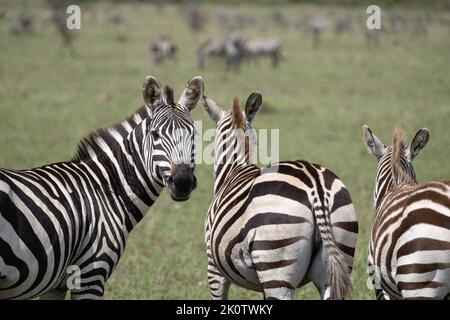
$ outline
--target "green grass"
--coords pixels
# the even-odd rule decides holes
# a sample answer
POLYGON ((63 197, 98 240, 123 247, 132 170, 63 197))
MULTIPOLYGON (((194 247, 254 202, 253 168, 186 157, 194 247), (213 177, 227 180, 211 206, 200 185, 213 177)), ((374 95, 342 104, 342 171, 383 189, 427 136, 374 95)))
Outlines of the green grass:
MULTIPOLYGON (((283 41, 284 58, 279 69, 273 70, 267 61, 245 65, 240 74, 226 73, 222 65, 212 65, 202 72, 195 68, 195 55, 197 46, 209 37, 224 33, 212 22, 202 34, 194 35, 187 29, 179 7, 168 6, 160 13, 155 6, 120 4, 115 10, 126 15, 127 41, 122 43, 115 40, 116 31, 107 21, 105 12, 113 7, 109 3, 103 3, 82 7, 83 21, 75 41, 78 57, 58 54, 60 40, 51 27, 43 22, 44 12, 40 2, 33 2, 33 9, 38 15, 35 35, 15 37, 7 32, 9 21, 0 21, 0 168, 28 168, 72 158, 78 140, 89 131, 124 118, 141 104, 141 84, 146 75, 151 74, 174 87, 178 96, 186 81, 198 74, 204 77, 206 94, 227 108, 235 95, 243 102, 251 91, 259 89, 270 112, 260 114, 254 124, 255 128, 280 128, 280 156, 282 160, 303 159, 322 164, 335 172, 349 188, 359 217, 360 230, 353 276, 353 299, 373 299, 373 294, 366 287, 366 269, 367 241, 373 214, 371 198, 375 171, 375 159, 368 154, 362 142, 361 126, 366 122, 385 143, 389 143, 395 125, 404 127, 410 139, 420 127, 428 127, 432 135, 429 144, 415 162, 419 182, 449 177, 450 66, 448 62, 450 43, 446 29, 438 23, 440 12, 434 12, 428 39, 422 40, 405 35, 396 47, 388 36, 383 35, 380 47, 367 49, 359 27, 338 41, 327 31, 320 48, 313 49, 309 38, 296 28, 281 29, 262 22, 273 10, 269 7, 238 6, 238 11, 256 17, 258 24, 243 31, 244 36, 268 35, 278 37, 283 41), (150 64, 147 55, 148 41, 160 34, 170 35, 178 46, 178 61, 156 66, 150 64)), ((196 173, 200 184, 189 201, 181 204, 173 203, 165 192, 130 236, 125 253, 107 285, 106 299, 209 299, 206 277, 206 257, 203 242, 203 223, 212 194, 212 166, 198 165, 196 173)), ((337 15, 329 7, 321 8, 303 5, 284 8, 290 18, 318 11, 331 17, 337 15)), ((262 295, 232 286, 231 299, 259 299, 262 295)), ((314 287, 310 285, 297 291, 296 299, 317 299, 318 295, 314 287)), ((200 106, 193 113, 194 120, 203 120, 203 128, 211 127, 212 123, 200 106)), ((338 13, 349 12, 363 19, 366 8, 338 9, 338 13)), ((16 14, 21 10, 17 2, 10 1, 1 4, 16 14)), ((214 7, 206 5, 205 10, 214 15, 214 7)))

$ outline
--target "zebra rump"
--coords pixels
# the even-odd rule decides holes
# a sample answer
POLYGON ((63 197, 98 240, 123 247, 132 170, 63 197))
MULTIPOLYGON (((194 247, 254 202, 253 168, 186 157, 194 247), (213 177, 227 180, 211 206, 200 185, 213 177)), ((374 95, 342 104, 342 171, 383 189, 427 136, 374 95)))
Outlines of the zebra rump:
POLYGON ((294 290, 311 281, 316 285, 323 299, 343 299, 348 295, 351 283, 350 278, 358 229, 356 214, 348 190, 336 175, 322 166, 304 161, 283 161, 262 169, 252 163, 255 144, 251 124, 262 104, 262 98, 260 92, 254 92, 249 97, 245 106, 245 112, 241 112, 236 97, 230 112, 225 111, 209 98, 204 97, 204 105, 208 114, 216 123, 214 175, 214 194, 205 221, 205 242, 208 261, 208 282, 212 299, 227 299, 230 284, 234 283, 248 289, 263 292, 266 299, 292 299, 294 290))

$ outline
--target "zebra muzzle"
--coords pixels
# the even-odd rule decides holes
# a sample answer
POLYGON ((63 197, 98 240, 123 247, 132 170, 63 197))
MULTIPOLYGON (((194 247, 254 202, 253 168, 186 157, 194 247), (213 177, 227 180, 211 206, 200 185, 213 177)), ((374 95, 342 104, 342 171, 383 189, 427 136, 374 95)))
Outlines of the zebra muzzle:
POLYGON ((170 191, 171 196, 173 200, 178 201, 184 201, 188 200, 191 193, 197 186, 197 180, 194 174, 194 169, 185 164, 172 165, 171 175, 166 177, 166 183, 170 191))

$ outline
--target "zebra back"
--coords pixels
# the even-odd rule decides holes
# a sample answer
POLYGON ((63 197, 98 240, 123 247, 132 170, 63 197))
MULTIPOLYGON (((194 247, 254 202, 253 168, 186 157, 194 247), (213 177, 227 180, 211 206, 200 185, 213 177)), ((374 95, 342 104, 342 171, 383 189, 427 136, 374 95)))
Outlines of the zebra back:
POLYGON ((208 260, 208 277, 212 298, 226 298, 230 281, 249 289, 263 291, 266 298, 291 299, 294 288, 302 285, 307 273, 320 289, 322 298, 343 299, 350 290, 350 277, 357 231, 357 220, 349 193, 341 181, 330 171, 320 166, 303 161, 287 161, 274 164, 261 170, 252 161, 252 147, 255 143, 251 124, 262 104, 261 93, 255 92, 248 97, 244 113, 239 108, 237 98, 233 99, 231 112, 224 111, 209 98, 204 99, 205 108, 216 125, 214 176, 214 195, 205 222, 205 237, 208 260))
POLYGON ((375 215, 369 243, 368 270, 378 299, 440 299, 448 297, 450 293, 450 258, 445 248, 450 248, 450 181, 435 181, 423 184, 417 184, 412 161, 429 140, 428 129, 419 129, 408 148, 403 147, 404 132, 396 128, 392 145, 386 147, 371 131, 368 127, 363 126, 364 140, 369 149, 376 157, 378 161, 374 196, 375 215))

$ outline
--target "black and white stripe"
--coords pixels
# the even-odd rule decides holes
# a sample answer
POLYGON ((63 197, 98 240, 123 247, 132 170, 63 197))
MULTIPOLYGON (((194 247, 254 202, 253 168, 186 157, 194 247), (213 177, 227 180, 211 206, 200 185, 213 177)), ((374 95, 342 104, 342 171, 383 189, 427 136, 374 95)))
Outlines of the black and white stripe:
POLYGON ((412 161, 429 140, 428 129, 419 130, 408 148, 403 147, 403 133, 398 130, 394 136, 393 145, 387 147, 374 135, 368 127, 363 127, 364 142, 378 160, 374 196, 375 215, 369 243, 368 270, 378 299, 448 299, 450 295, 450 181, 437 181, 421 184, 417 184, 412 161))
POLYGON ((348 190, 335 174, 324 167, 304 161, 288 161, 277 163, 262 169, 250 163, 254 146, 250 125, 262 103, 261 95, 256 92, 248 97, 244 113, 240 111, 235 97, 232 112, 225 112, 210 99, 205 97, 204 103, 207 112, 217 125, 215 145, 214 186, 214 197, 209 208, 205 222, 205 238, 208 261, 208 283, 213 299, 226 299, 231 282, 245 288, 263 292, 266 299, 292 299, 294 289, 313 280, 323 298, 343 299, 348 294, 358 229, 357 217, 348 190))
POLYGON ((282 44, 280 40, 276 38, 256 38, 254 39, 250 39, 243 42, 243 57, 247 59, 257 60, 263 57, 268 57, 271 61, 273 67, 276 68, 279 63, 281 58, 281 54, 282 44))
POLYGON ((225 61, 227 68, 230 69, 239 70, 241 57, 242 53, 241 44, 241 39, 238 33, 234 33, 227 37, 222 37, 210 39, 203 43, 199 48, 197 52, 197 67, 201 69, 205 68, 207 60, 214 58, 225 61))
POLYGON ((145 105, 123 122, 95 132, 83 139, 73 160, 27 170, 0 170, 0 299, 22 299, 40 296, 44 298, 64 298, 69 288, 73 299, 94 299, 103 297, 105 284, 123 253, 128 236, 133 228, 144 216, 161 192, 164 186, 168 186, 171 196, 176 200, 186 200, 195 186, 195 178, 193 174, 194 148, 194 125, 189 113, 196 105, 203 92, 203 80, 198 77, 190 81, 177 104, 173 103, 173 94, 170 88, 162 89, 159 81, 152 77, 147 77, 143 89, 145 105), (79 281, 77 286, 72 276, 77 276, 79 281))

